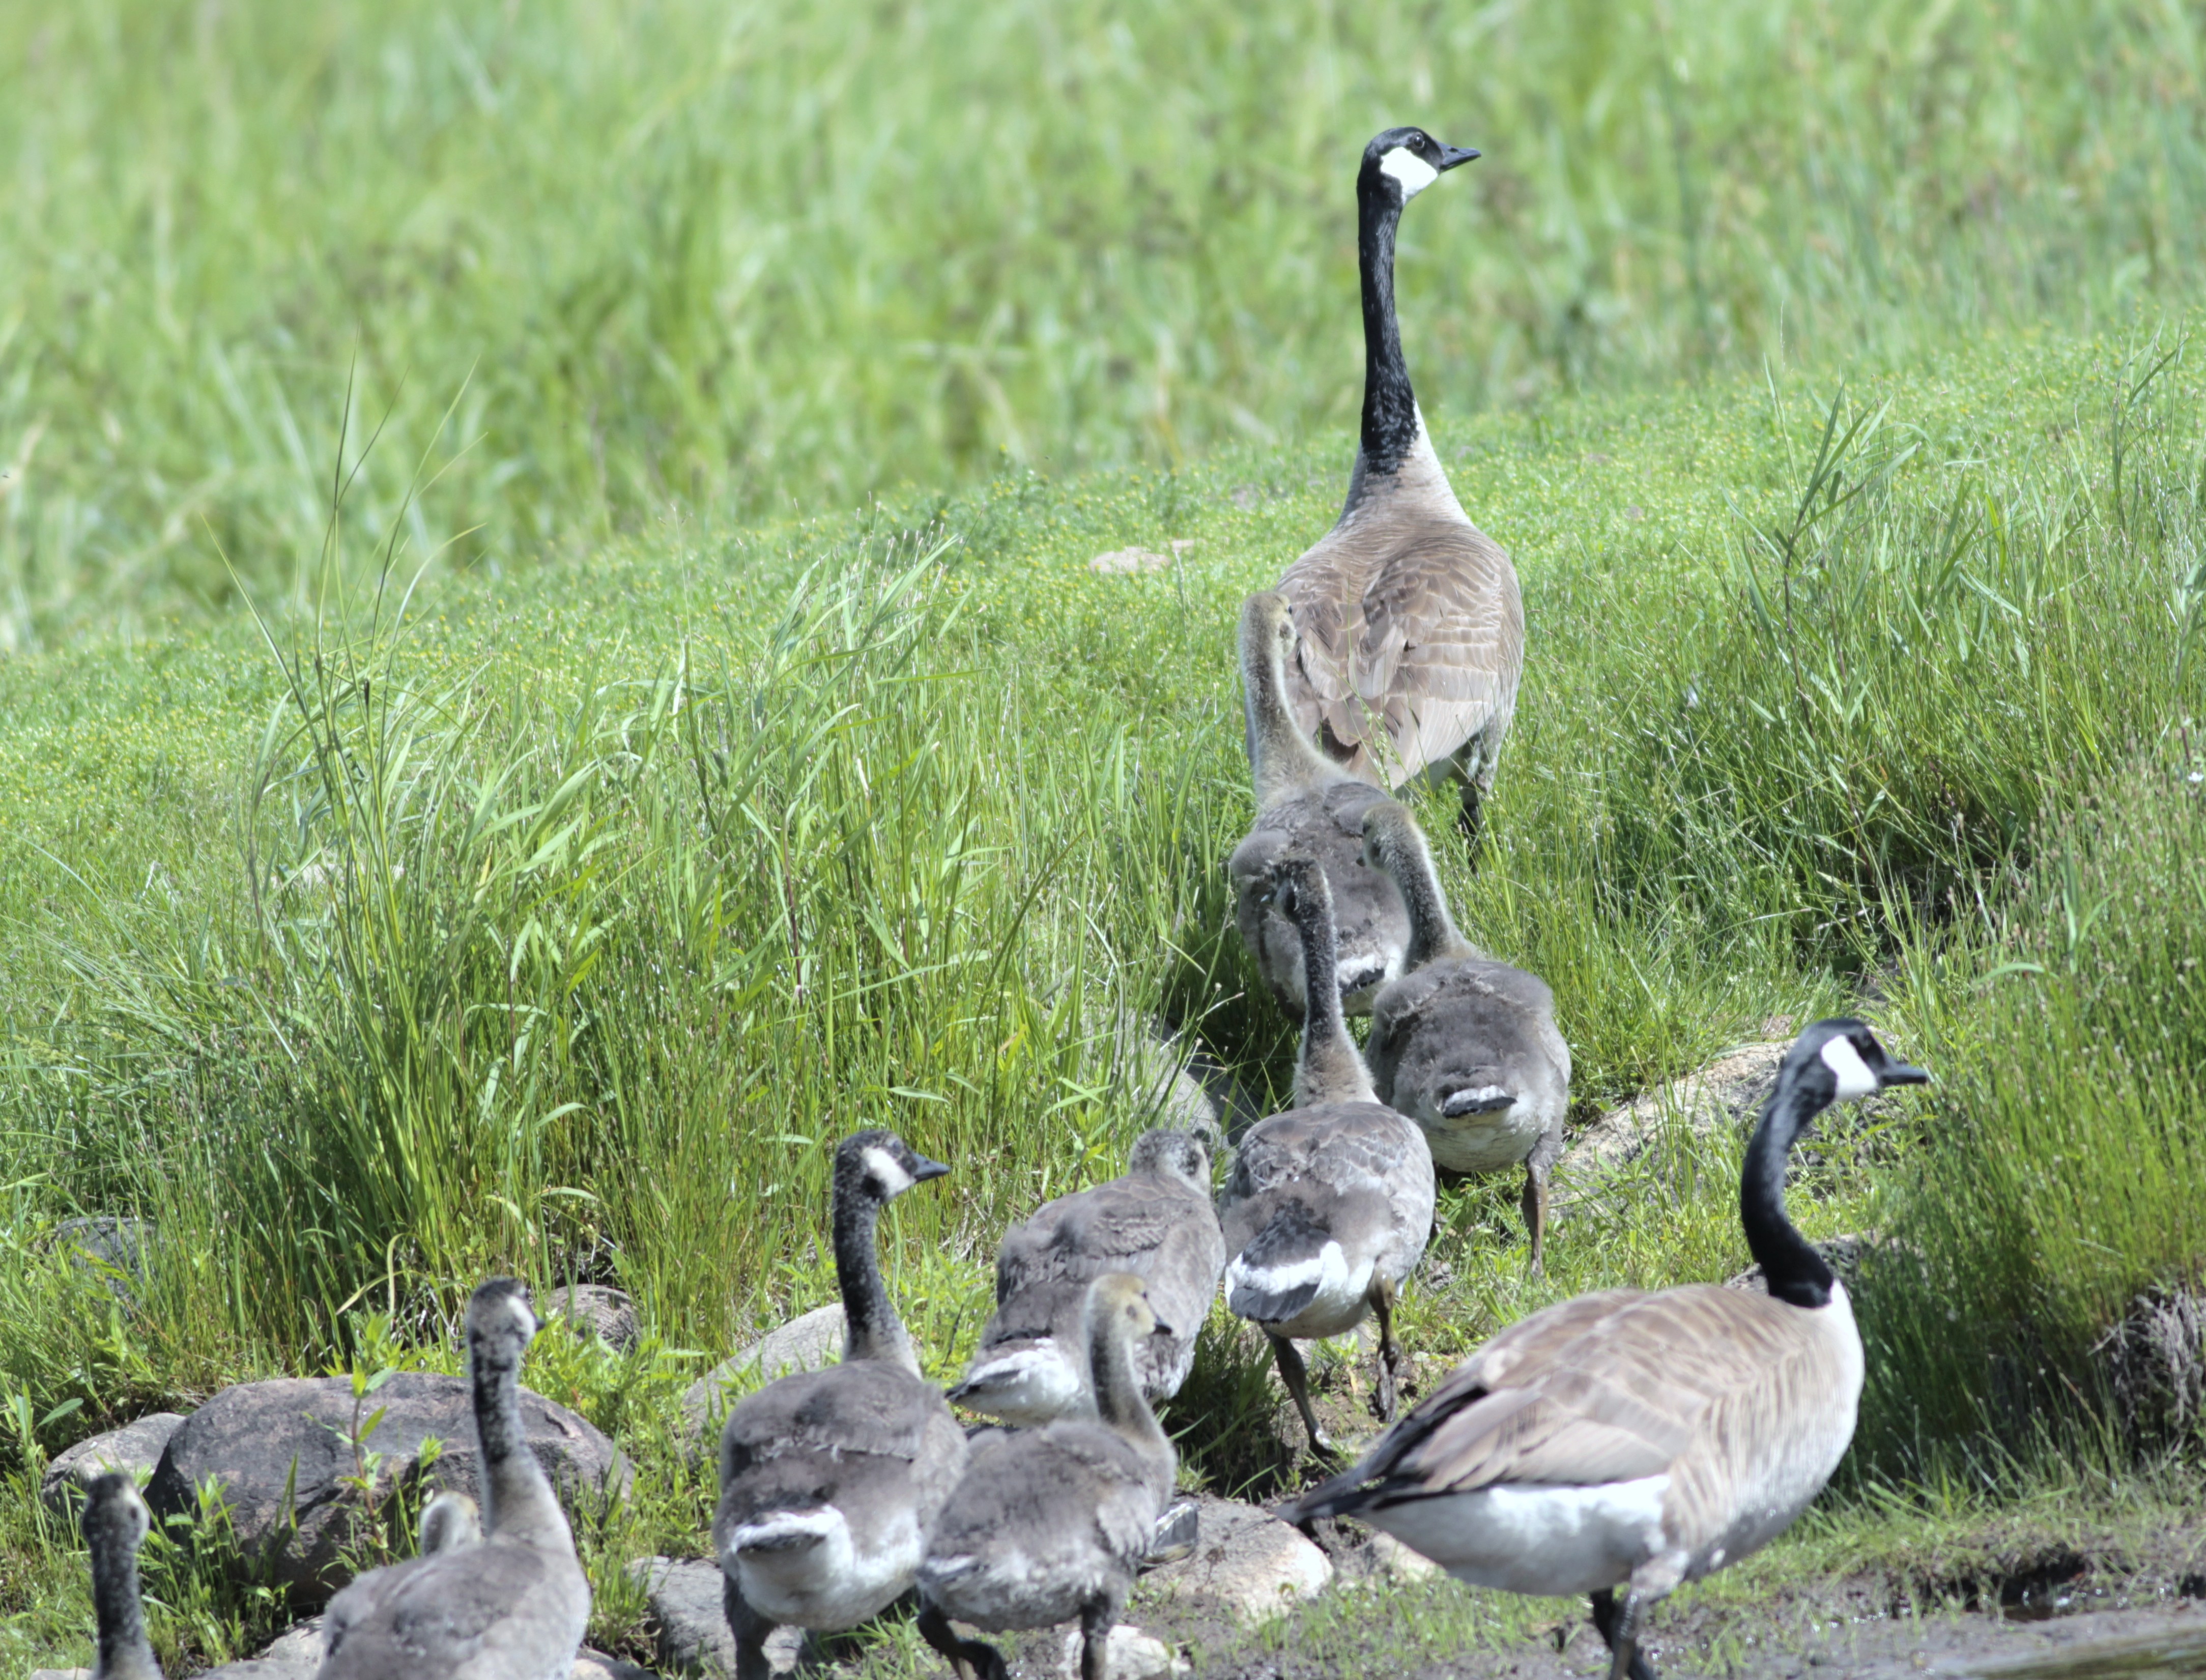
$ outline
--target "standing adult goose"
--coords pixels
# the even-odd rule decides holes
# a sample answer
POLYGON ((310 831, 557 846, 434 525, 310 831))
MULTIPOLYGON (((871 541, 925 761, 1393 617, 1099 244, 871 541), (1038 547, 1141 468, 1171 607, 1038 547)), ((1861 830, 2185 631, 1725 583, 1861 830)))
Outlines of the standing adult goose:
POLYGON ((1238 932, 1271 991, 1290 1014, 1303 1012, 1304 967, 1295 926, 1271 902, 1271 871, 1285 857, 1313 859, 1326 873, 1335 909, 1338 983, 1348 1013, 1367 1013, 1379 986, 1401 974, 1411 929, 1399 890, 1385 875, 1366 866, 1362 839, 1362 814, 1385 793, 1327 759, 1313 746, 1288 707, 1284 686, 1297 635, 1286 599, 1277 593, 1259 593, 1244 601, 1239 630, 1246 742, 1258 808, 1254 826, 1229 859, 1238 932))
POLYGON ((843 1363, 777 1379, 734 1408, 723 1428, 719 1463, 721 1492, 712 1532, 724 1578, 724 1608, 736 1645, 736 1680, 763 1680, 771 1672, 764 1643, 776 1624, 825 1632, 849 1629, 877 1614, 911 1588, 928 1527, 957 1483, 966 1460, 966 1440, 938 1387, 927 1381, 880 1274, 875 1232, 882 1208, 906 1191, 950 1170, 915 1153, 892 1131, 869 1129, 844 1140, 836 1153, 832 1187, 832 1234, 838 1277, 847 1320, 843 1363))
POLYGON ((1036 1426, 1093 1406, 1083 1326, 1089 1284, 1106 1272, 1142 1277, 1165 1328, 1135 1349, 1135 1371, 1144 1397, 1153 1402, 1177 1394, 1191 1368, 1198 1331, 1209 1309, 1225 1263, 1224 1240, 1211 1195, 1210 1153, 1200 1139, 1186 1132, 1156 1129, 1136 1140, 1125 1176, 1052 1200, 1006 1234, 997 1260, 997 1310, 984 1330, 964 1382, 949 1397, 971 1409, 1016 1426, 1036 1426))
POLYGON ((1375 1312, 1380 1331, 1380 1415, 1392 1421, 1400 1351, 1392 1328, 1395 1292, 1423 1254, 1436 1202, 1433 1159, 1422 1132, 1406 1117, 1379 1103, 1342 1017, 1334 978, 1332 914, 1325 873, 1307 859, 1290 859, 1275 867, 1275 897, 1297 929, 1307 971, 1305 1022, 1295 1082, 1297 1107, 1261 1121, 1244 1135, 1224 1192, 1221 1212, 1230 1259, 1225 1278, 1229 1308, 1262 1328, 1316 1453, 1331 1451, 1310 1403, 1305 1367, 1291 1340, 1341 1335, 1375 1312))
POLYGON ((1104 1680, 1108 1638, 1174 1483, 1177 1454, 1142 1396, 1134 1350, 1158 1333, 1182 1328, 1160 1323, 1142 1278, 1106 1272, 1088 1285, 1084 1303, 1084 1332, 1095 1399, 1094 1415, 1060 1420, 1039 1429, 989 1435, 975 1448, 969 1468, 933 1527, 919 1573, 921 1633, 963 1680, 1007 1680, 1001 1653, 982 1641, 961 1639, 950 1626, 951 1617, 989 1631, 1048 1627, 1077 1617, 1082 1634, 1082 1680, 1104 1680))
MULTIPOLYGON (((412 1680, 429 1673, 459 1680, 563 1680, 569 1672, 587 1620, 592 1596, 565 1517, 545 1471, 528 1445, 519 1403, 519 1373, 523 1355, 539 1326, 519 1280, 494 1277, 474 1290, 465 1314, 474 1410, 483 1474, 484 1537, 361 1576, 330 1601, 321 1680, 412 1680)), ((463 1540, 464 1512, 453 1507, 451 1517, 425 1524, 430 1545, 463 1540)))
POLYGON ((1611 1680, 1653 1680, 1636 1641, 1645 1609, 1677 1587, 1746 1556, 1784 1530, 1822 1487, 1851 1442, 1863 1374, 1863 1354, 1845 1286, 1788 1220, 1783 1197, 1788 1154, 1801 1129, 1826 1106, 1929 1075, 1893 1060, 1859 1021, 1834 1018, 1809 1027, 1789 1050, 1746 1152, 1739 1201, 1747 1243, 1769 1283, 1766 1296, 1714 1285, 1590 1293, 1537 1313, 1497 1335, 1387 1433, 1362 1463, 1287 1507, 1290 1521, 1350 1515, 1386 1531, 1473 1584, 1535 1595, 1589 1593, 1594 1622, 1612 1651, 1611 1680))
POLYGON ((1398 223, 1407 201, 1446 171, 1480 155, 1440 143, 1416 127, 1381 132, 1365 150, 1357 180, 1359 247, 1366 367, 1359 449, 1340 520, 1279 581, 1301 635, 1299 658, 1287 676, 1288 701, 1303 733, 1357 776, 1393 786, 1417 775, 1459 780, 1466 820, 1474 824, 1513 712, 1523 654, 1524 627, 1518 582, 1507 556, 1464 514, 1430 443, 1405 368, 1395 306, 1394 255, 1398 223))
POLYGON ((1491 1173, 1522 1163, 1527 1174, 1522 1198, 1534 1272, 1541 1269, 1549 1172, 1561 1149, 1571 1065, 1570 1050, 1555 1026, 1553 995, 1543 981, 1528 972, 1483 956, 1461 938, 1452 920, 1423 836, 1408 809, 1389 799, 1367 809, 1362 827, 1367 861, 1394 881, 1409 908, 1411 934, 1405 973, 1378 993, 1366 1055, 1378 1099, 1414 1119, 1424 1130, 1437 1167, 1459 1173, 1491 1173))
POLYGON ((90 1482, 80 1526, 89 1552, 98 1651, 92 1680, 163 1680, 146 1631, 139 1581, 138 1552, 150 1526, 150 1514, 131 1474, 119 1471, 104 1474, 90 1482))

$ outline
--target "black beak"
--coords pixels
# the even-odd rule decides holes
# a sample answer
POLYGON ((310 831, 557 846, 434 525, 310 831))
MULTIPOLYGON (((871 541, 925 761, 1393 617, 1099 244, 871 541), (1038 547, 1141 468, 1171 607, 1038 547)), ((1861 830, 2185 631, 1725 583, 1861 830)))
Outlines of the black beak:
POLYGON ((1171 1326, 1160 1319, 1155 1321, 1153 1334, 1168 1337, 1175 1333, 1171 1326))
POLYGON ((1479 158, 1482 154, 1476 149, 1458 148, 1441 144, 1441 159, 1438 166, 1439 171, 1443 172, 1479 158))
POLYGON ((1897 1085, 1921 1085, 1929 1083, 1931 1076, 1928 1070, 1909 1064, 1893 1063, 1887 1064, 1878 1072, 1881 1086, 1888 1087, 1897 1085))
POLYGON ((923 1183, 948 1174, 951 1170, 948 1165, 921 1156, 915 1156, 912 1170, 915 1183, 923 1183))

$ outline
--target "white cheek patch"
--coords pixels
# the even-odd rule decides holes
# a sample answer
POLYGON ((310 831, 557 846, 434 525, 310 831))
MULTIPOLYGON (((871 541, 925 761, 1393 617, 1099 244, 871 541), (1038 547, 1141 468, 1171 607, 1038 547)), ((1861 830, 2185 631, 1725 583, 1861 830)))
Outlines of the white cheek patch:
POLYGON ((885 1151, 877 1147, 866 1149, 865 1157, 869 1171, 882 1187, 885 1196, 891 1200, 914 1186, 915 1181, 909 1173, 885 1151))
POLYGON ((523 1340, 533 1339, 539 1329, 539 1321, 527 1302, 517 1293, 507 1296, 502 1303, 502 1313, 506 1320, 523 1340))
POLYGON ((1395 178, 1400 184, 1405 203, 1438 179, 1439 171, 1406 147, 1397 147, 1385 154, 1380 164, 1380 171, 1395 178))
POLYGON ((1880 1084, 1849 1039, 1840 1034, 1827 1040, 1819 1054, 1835 1075, 1837 1085, 1834 1103, 1858 1099, 1878 1091, 1880 1084))

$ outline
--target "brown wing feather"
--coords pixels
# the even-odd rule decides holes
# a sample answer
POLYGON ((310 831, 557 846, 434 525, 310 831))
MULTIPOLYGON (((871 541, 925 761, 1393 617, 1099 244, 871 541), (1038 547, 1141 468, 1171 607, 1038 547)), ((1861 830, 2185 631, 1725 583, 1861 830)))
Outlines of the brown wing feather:
POLYGON ((1447 517, 1394 518, 1382 523, 1343 523, 1290 568, 1278 587, 1290 603, 1301 641, 1287 676, 1287 700, 1299 726, 1350 771, 1376 783, 1398 784, 1486 734, 1488 760, 1511 715, 1523 664, 1524 633, 1520 590, 1505 551, 1466 521, 1447 517), (1371 724, 1375 717, 1390 739, 1380 744, 1371 724))

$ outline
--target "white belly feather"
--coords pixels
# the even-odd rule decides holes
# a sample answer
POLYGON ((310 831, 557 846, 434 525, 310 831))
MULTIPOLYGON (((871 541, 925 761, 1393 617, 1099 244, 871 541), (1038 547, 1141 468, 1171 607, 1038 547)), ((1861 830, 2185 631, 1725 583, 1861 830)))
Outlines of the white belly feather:
POLYGON ((724 1571, 735 1577, 748 1604, 778 1623, 826 1630, 845 1629, 875 1615, 910 1588, 922 1554, 923 1541, 915 1511, 899 1510, 876 1546, 862 1550, 856 1546, 844 1513, 830 1506, 806 1511, 769 1513, 729 1533, 720 1558, 724 1571))
POLYGON ((1470 1492, 1409 1500, 1357 1514, 1466 1582, 1495 1589, 1534 1595, 1571 1595, 1615 1586, 1662 1546, 1662 1504, 1670 1477, 1661 1475, 1593 1486, 1501 1484, 1470 1492))

